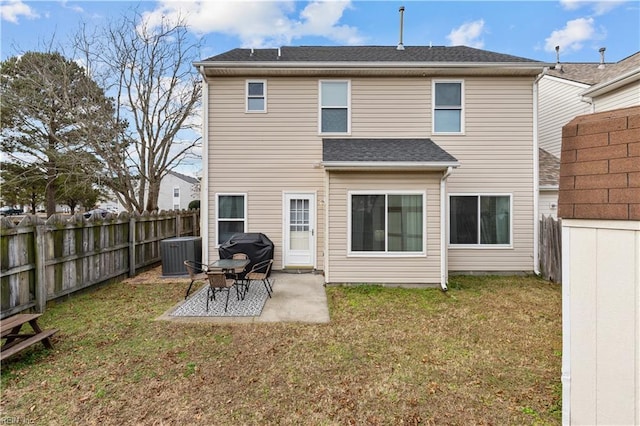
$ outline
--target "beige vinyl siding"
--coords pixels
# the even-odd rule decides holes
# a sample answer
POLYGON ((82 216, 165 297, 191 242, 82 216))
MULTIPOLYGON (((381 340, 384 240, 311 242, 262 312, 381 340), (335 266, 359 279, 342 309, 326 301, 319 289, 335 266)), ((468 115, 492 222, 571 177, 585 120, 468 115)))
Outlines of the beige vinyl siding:
POLYGON ((539 110, 538 114, 539 130, 539 147, 554 155, 559 158, 561 150, 561 135, 562 127, 578 115, 586 114, 591 111, 591 105, 581 100, 580 94, 590 86, 563 80, 554 77, 546 76, 539 81, 539 110))
POLYGON ((465 82, 465 92, 466 130, 465 135, 445 136, 433 136, 434 141, 460 161, 461 166, 455 170, 448 179, 447 189, 449 193, 462 194, 512 194, 512 248, 479 247, 475 248, 460 248, 453 246, 449 249, 449 271, 533 271, 533 121, 533 79, 527 78, 494 79, 488 78, 467 78, 465 82))
POLYGON ((439 184, 442 173, 426 172, 419 173, 389 172, 329 172, 329 233, 328 237, 329 257, 329 270, 325 280, 334 283, 366 283, 370 282, 404 284, 440 284, 440 211, 439 184), (386 191, 426 191, 426 206, 427 210, 426 221, 426 255, 390 255, 376 254, 371 256, 355 255, 348 256, 348 192, 365 190, 386 191))
POLYGON ((595 112, 601 112, 621 108, 640 105, 640 81, 636 81, 636 82, 606 94, 593 99, 595 112))
MULTIPOLYGON (((465 81, 465 135, 431 135, 431 78, 420 78, 351 78, 351 138, 430 138, 460 161, 461 165, 449 178, 448 191, 454 193, 500 193, 513 194, 513 249, 449 249, 450 270, 501 271, 533 270, 533 77, 455 77, 465 81)), ((282 265, 282 191, 317 192, 316 215, 317 268, 325 267, 324 246, 324 170, 317 165, 322 159, 322 136, 318 132, 318 78, 273 77, 267 79, 267 114, 245 114, 245 79, 229 77, 209 80, 209 224, 209 249, 211 258, 218 255, 215 246, 215 193, 220 192, 248 193, 248 232, 264 232, 276 245, 276 270, 282 265)), ((346 217, 336 213, 331 205, 330 263, 328 267, 332 281, 337 277, 361 282, 367 264, 381 269, 378 262, 341 257, 347 246, 332 238, 341 232, 334 227, 345 226, 342 238, 346 237, 346 217)), ((439 282, 439 235, 429 238, 428 271, 413 272, 411 259, 394 258, 407 279, 439 282)), ((439 226, 439 187, 428 194, 429 226, 439 226)), ((403 189, 407 186, 400 177, 394 177, 392 189, 403 189)), ((365 174, 352 181, 369 185, 365 174)), ((375 280, 382 276, 377 272, 364 276, 375 280)))
POLYGON ((209 80, 209 150, 208 154, 209 170, 209 202, 210 208, 208 216, 210 233, 208 243, 211 260, 218 257, 216 244, 215 193, 228 192, 246 193, 248 205, 247 232, 263 232, 274 242, 275 248, 274 270, 282 268, 283 202, 283 192, 316 192, 316 237, 317 247, 316 262, 321 270, 324 262, 322 254, 324 240, 323 179, 324 171, 315 165, 322 159, 322 147, 317 135, 317 80, 269 79, 267 86, 267 114, 245 113, 245 78, 209 80))

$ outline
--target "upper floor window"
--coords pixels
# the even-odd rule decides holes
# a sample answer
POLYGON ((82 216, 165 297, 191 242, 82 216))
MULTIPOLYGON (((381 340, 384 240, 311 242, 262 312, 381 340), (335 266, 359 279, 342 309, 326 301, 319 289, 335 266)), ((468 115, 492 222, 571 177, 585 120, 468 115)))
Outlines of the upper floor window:
POLYGON ((217 243, 221 244, 227 241, 233 234, 246 232, 246 219, 247 215, 246 204, 246 194, 217 194, 217 243))
POLYGON ((248 80, 246 88, 247 97, 246 106, 246 112, 266 112, 266 81, 260 80, 248 80))
POLYGON ((433 86, 433 133, 464 133, 464 113, 463 109, 464 87, 462 81, 434 81, 433 86))
POLYGON ((350 133, 350 81, 320 81, 320 133, 350 133))
POLYGON ((511 246, 511 195, 450 195, 450 244, 454 245, 497 246, 511 246))
POLYGON ((423 254, 425 245, 425 222, 426 224, 424 193, 354 193, 350 195, 350 253, 371 254, 375 253, 388 254, 423 254))
POLYGON ((178 187, 174 187, 173 192, 173 197, 175 198, 179 198, 180 196, 180 188, 178 187))

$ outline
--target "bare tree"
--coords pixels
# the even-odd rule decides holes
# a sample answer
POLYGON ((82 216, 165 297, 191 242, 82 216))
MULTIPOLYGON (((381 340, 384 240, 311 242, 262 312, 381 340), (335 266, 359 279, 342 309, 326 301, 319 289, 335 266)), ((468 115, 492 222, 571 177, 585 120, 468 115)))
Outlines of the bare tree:
POLYGON ((162 178, 185 158, 200 141, 191 130, 199 127, 195 121, 201 96, 201 81, 192 63, 199 55, 199 42, 190 37, 185 21, 173 22, 164 19, 156 26, 149 25, 138 11, 132 11, 130 15, 111 23, 104 29, 95 34, 87 34, 86 28, 82 28, 75 37, 74 46, 82 54, 93 77, 101 82, 107 93, 114 97, 118 110, 116 120, 126 120, 130 123, 128 133, 123 134, 128 149, 106 150, 100 145, 93 146, 97 154, 103 159, 109 174, 103 180, 114 191, 121 202, 130 210, 156 210, 158 206, 158 197, 162 178))

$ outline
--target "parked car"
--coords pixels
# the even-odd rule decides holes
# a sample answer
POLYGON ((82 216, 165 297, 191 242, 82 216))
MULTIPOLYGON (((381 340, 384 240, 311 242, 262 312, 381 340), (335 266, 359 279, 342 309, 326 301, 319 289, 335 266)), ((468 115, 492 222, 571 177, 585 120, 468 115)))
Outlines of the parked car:
POLYGON ((24 213, 22 209, 13 208, 13 207, 6 206, 1 208, 0 209, 0 216, 20 215, 24 213))
POLYGON ((109 212, 108 211, 104 209, 98 208, 99 209, 95 209, 85 212, 84 215, 85 218, 96 217, 105 218, 106 216, 109 212))

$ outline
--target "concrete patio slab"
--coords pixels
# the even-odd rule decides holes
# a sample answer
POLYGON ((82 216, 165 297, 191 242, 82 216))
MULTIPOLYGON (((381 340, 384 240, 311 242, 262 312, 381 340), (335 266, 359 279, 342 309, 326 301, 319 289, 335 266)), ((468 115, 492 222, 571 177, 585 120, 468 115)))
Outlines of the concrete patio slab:
POLYGON ((235 323, 280 322, 326 323, 330 321, 329 312, 324 284, 324 276, 310 272, 303 273, 274 271, 271 276, 274 281, 272 298, 268 298, 260 316, 248 317, 175 317, 169 315, 182 301, 156 319, 174 322, 198 322, 231 324, 235 323))

